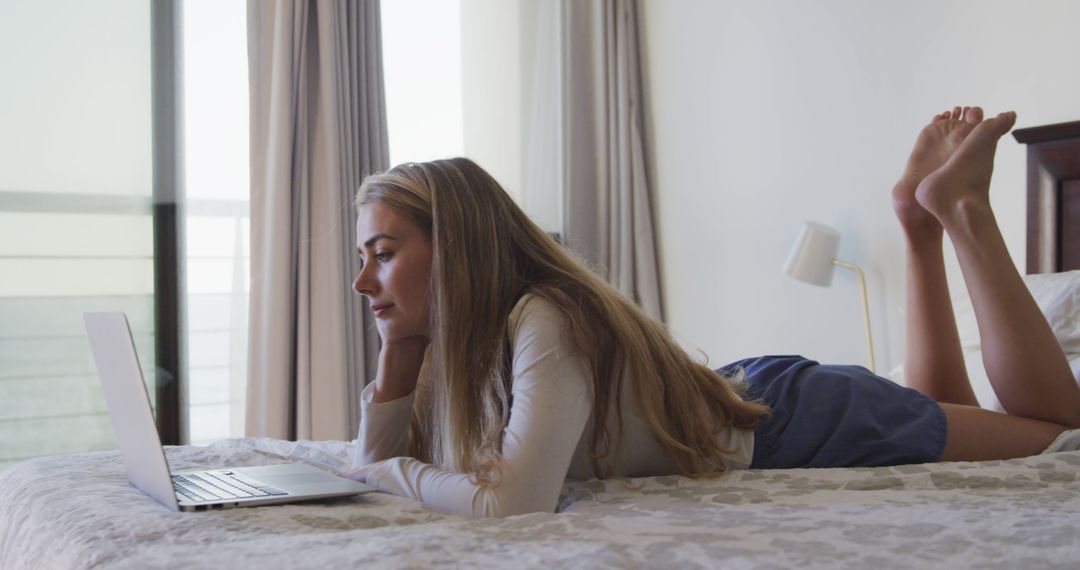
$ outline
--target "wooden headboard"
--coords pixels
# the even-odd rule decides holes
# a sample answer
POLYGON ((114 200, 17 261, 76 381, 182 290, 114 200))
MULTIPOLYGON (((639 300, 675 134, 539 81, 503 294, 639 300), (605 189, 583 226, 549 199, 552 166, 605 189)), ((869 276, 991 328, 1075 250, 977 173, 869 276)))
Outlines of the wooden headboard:
POLYGON ((1080 269, 1080 121, 1020 129, 1013 132, 1016 140, 1027 145, 1027 251, 1026 270, 1028 274, 1066 271, 1080 269))

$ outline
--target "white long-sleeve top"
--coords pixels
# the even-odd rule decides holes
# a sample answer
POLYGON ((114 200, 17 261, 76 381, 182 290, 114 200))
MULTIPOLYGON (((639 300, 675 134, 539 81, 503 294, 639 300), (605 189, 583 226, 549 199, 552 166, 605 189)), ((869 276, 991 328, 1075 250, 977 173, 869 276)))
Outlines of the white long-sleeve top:
MULTIPOLYGON (((378 490, 413 499, 443 511, 472 516, 503 516, 537 511, 553 512, 565 479, 584 480, 596 477, 588 452, 592 430, 592 381, 587 360, 574 349, 568 333, 566 316, 550 301, 528 294, 516 304, 509 317, 509 332, 512 349, 512 406, 501 449, 503 459, 500 485, 488 488, 472 483, 468 474, 447 471, 406 456, 414 393, 383 404, 371 402, 375 383, 368 384, 361 397, 361 420, 355 466, 371 465, 366 482, 378 490)), ((600 468, 616 465, 620 476, 635 477, 678 474, 679 470, 644 419, 638 399, 627 378, 622 382, 621 399, 623 407, 622 437, 600 468)), ((753 430, 727 427, 716 434, 721 446, 734 451, 723 459, 728 469, 746 469, 753 454, 753 430)), ((611 437, 618 437, 617 417, 613 411, 608 414, 611 437)), ((419 373, 427 374, 427 360, 419 373)))

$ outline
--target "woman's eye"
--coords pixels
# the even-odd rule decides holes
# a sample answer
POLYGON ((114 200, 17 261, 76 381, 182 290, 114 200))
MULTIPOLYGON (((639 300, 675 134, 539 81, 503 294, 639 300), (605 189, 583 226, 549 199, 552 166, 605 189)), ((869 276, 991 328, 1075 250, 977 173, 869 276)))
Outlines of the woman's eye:
POLYGON ((380 252, 375 255, 376 259, 377 259, 381 262, 385 262, 391 258, 393 254, 389 252, 380 252))

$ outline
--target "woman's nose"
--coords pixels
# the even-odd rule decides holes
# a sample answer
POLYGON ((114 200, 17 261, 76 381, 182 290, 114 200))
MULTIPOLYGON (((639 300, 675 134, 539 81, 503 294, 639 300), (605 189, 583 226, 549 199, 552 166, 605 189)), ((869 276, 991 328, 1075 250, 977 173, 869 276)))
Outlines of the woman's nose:
POLYGON ((361 270, 354 281, 353 286, 353 290, 359 294, 366 295, 370 295, 372 292, 372 285, 371 281, 367 276, 367 267, 361 269, 361 270))

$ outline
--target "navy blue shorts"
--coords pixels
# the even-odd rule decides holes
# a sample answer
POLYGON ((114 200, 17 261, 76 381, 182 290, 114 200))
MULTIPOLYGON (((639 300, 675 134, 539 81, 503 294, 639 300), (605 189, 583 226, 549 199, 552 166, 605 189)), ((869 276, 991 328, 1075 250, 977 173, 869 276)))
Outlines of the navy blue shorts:
POLYGON ((877 376, 862 366, 823 365, 799 356, 765 356, 738 361, 719 369, 730 376, 740 366, 746 371, 750 398, 762 401, 771 407, 772 413, 756 431, 751 469, 838 467, 867 467, 934 462, 939 461, 945 445, 947 426, 944 412, 934 400, 918 392, 877 376))

